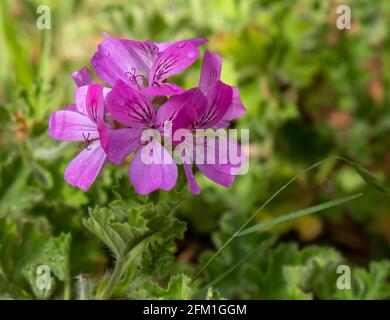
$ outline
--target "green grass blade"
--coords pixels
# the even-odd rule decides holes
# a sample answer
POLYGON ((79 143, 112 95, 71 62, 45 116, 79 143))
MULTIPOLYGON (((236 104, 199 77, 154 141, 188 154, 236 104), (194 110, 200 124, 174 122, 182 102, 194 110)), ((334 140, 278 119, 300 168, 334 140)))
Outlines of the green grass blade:
POLYGON ((353 161, 343 157, 337 156, 336 156, 332 159, 342 161, 352 166, 352 167, 355 171, 368 185, 390 197, 390 192, 385 184, 379 180, 376 176, 359 164, 353 161))
MULTIPOLYGON (((193 282, 216 258, 237 236, 243 232, 248 224, 270 203, 283 191, 290 185, 298 179, 299 174, 291 179, 278 190, 260 207, 243 223, 240 227, 213 255, 200 269, 195 275, 192 280, 193 282)), ((380 181, 372 174, 366 170, 356 163, 348 159, 338 156, 332 156, 316 163, 305 169, 301 174, 306 174, 318 167, 327 162, 336 160, 345 162, 352 166, 359 175, 370 185, 384 192, 390 197, 390 194, 385 185, 380 181)))
POLYGON ((265 229, 277 224, 298 218, 307 215, 315 213, 341 204, 355 199, 362 196, 364 194, 361 193, 357 194, 330 201, 314 206, 300 210, 281 216, 275 218, 270 220, 263 223, 257 224, 251 227, 246 229, 238 234, 237 237, 249 234, 250 233, 265 229))
MULTIPOLYGON (((250 216, 232 236, 217 250, 214 254, 200 269, 195 275, 192 280, 193 281, 206 269, 223 250, 235 239, 238 234, 242 232, 245 228, 257 215, 259 213, 275 198, 290 185, 299 178, 299 174, 291 179, 286 183, 279 189, 260 207, 250 216)), ((316 163, 305 169, 302 173, 305 174, 318 167, 330 159, 325 159, 316 163)))

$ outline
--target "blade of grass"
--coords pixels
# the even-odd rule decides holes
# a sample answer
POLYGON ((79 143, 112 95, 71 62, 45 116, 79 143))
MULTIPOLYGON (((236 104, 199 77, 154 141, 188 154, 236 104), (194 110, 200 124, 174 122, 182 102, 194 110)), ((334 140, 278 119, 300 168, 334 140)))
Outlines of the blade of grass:
POLYGON ((249 259, 251 257, 253 257, 253 252, 254 254, 255 250, 252 250, 226 271, 206 285, 199 289, 199 293, 200 292, 204 291, 211 287, 213 287, 219 282, 230 274, 243 264, 242 263, 249 259))
MULTIPOLYGON (((195 275, 192 279, 192 282, 205 270, 224 249, 230 244, 233 239, 237 237, 256 216, 260 212, 275 198, 284 190, 297 179, 301 175, 297 175, 291 179, 278 190, 259 208, 246 220, 243 224, 215 253, 201 268, 195 275)), ((338 156, 333 156, 320 161, 305 169, 301 174, 305 174, 325 163, 325 162, 337 160, 345 162, 352 166, 355 170, 368 184, 385 193, 386 193, 389 197, 390 193, 386 187, 373 175, 368 171, 356 163, 348 159, 338 156)))
POLYGON ((251 227, 246 229, 238 234, 237 237, 249 234, 256 231, 263 230, 277 224, 284 222, 301 217, 307 215, 315 213, 341 204, 355 199, 362 196, 364 194, 360 193, 357 194, 330 201, 314 206, 300 210, 284 215, 275 218, 270 220, 263 223, 257 224, 251 227))
MULTIPOLYGON (((194 281, 208 266, 231 242, 239 233, 243 231, 248 224, 255 218, 257 214, 263 210, 267 205, 285 189, 297 179, 299 174, 291 179, 278 190, 259 208, 246 220, 243 224, 216 252, 201 268, 196 274, 191 281, 194 281)), ((323 163, 329 159, 325 159, 314 164, 303 171, 303 175, 304 174, 310 171, 319 166, 323 163)))

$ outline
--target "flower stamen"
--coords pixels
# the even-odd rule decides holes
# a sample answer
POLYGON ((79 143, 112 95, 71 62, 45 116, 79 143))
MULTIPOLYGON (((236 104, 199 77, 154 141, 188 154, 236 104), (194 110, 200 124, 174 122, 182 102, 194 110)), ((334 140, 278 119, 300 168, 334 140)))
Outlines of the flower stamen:
POLYGON ((133 85, 137 85, 138 89, 141 90, 141 88, 138 82, 137 78, 140 77, 143 79, 144 79, 144 75, 140 74, 136 74, 136 70, 135 67, 132 67, 130 72, 127 72, 125 73, 127 77, 128 77, 130 81, 133 85))
POLYGON ((90 133, 89 131, 86 135, 83 131, 82 134, 82 135, 85 141, 84 141, 79 144, 79 148, 82 149, 87 149, 88 151, 91 150, 90 144, 95 141, 99 140, 99 138, 94 138, 90 139, 90 133))

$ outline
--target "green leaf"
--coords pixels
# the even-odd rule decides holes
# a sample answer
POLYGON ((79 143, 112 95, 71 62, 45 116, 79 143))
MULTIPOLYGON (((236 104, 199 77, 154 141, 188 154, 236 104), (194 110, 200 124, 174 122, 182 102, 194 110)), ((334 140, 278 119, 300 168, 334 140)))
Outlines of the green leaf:
POLYGON ((173 276, 170 280, 165 294, 161 295, 162 297, 166 299, 181 300, 186 300, 190 299, 191 290, 190 283, 190 279, 188 276, 184 275, 176 275, 178 276, 173 276))
POLYGON ((180 300, 187 300, 191 298, 191 292, 192 292, 190 284, 190 278, 185 275, 181 274, 177 275, 171 277, 168 284, 166 288, 162 288, 154 282, 149 281, 145 283, 145 288, 142 293, 145 299, 157 299, 180 300))
POLYGON ((343 260, 341 256, 333 249, 325 247, 312 246, 299 250, 296 244, 290 243, 284 243, 275 248, 270 248, 266 258, 259 261, 246 267, 241 274, 244 284, 251 287, 252 291, 252 298, 261 299, 312 299, 315 293, 313 289, 313 284, 322 281, 325 274, 334 272, 334 269, 328 268, 343 260))
POLYGON ((179 221, 173 214, 172 206, 168 211, 167 203, 162 202, 158 205, 150 204, 140 204, 116 201, 110 207, 89 209, 89 218, 84 220, 84 225, 102 240, 114 254, 116 261, 115 267, 110 277, 102 286, 98 286, 97 294, 98 298, 107 298, 116 292, 126 291, 133 278, 135 273, 147 275, 157 274, 162 275, 169 271, 168 265, 173 261, 176 249, 175 240, 182 237, 186 227, 185 223, 179 221))
POLYGON ((341 204, 355 199, 363 195, 363 194, 359 193, 361 194, 357 194, 330 201, 325 203, 307 208, 297 211, 281 216, 275 218, 270 220, 263 223, 257 224, 251 227, 246 229, 238 234, 236 237, 246 235, 250 233, 265 229, 277 224, 298 218, 307 215, 321 211, 341 204))
POLYGON ((37 266, 35 265, 26 265, 23 271, 23 273, 28 282, 35 297, 41 300, 50 298, 50 297, 57 287, 57 283, 56 280, 52 274, 50 274, 50 284, 49 288, 43 287, 45 288, 38 288, 37 285, 38 276, 37 271, 37 266))
POLYGON ((390 299, 390 285, 388 282, 390 275, 390 261, 385 261, 371 262, 368 270, 361 268, 352 269, 351 274, 352 278, 350 290, 336 290, 334 298, 341 299, 377 300, 390 299))
POLYGON ((225 298, 221 297, 219 291, 211 287, 209 287, 206 294, 206 300, 225 300, 225 298))
POLYGON ((34 224, 28 221, 18 224, 9 217, 0 217, 0 271, 11 281, 18 282, 22 276, 22 271, 24 267, 38 255, 42 247, 49 238, 49 236, 41 232, 47 228, 47 223, 42 220, 38 220, 34 221, 34 224))
POLYGON ((117 259, 121 257, 126 253, 129 240, 132 238, 130 227, 127 223, 122 223, 116 222, 117 218, 112 210, 110 210, 107 208, 102 208, 96 207, 93 209, 89 207, 89 218, 83 220, 84 225, 92 232, 106 245, 107 245, 114 254, 117 259))
MULTIPOLYGON (((36 271, 38 266, 45 265, 49 267, 51 276, 54 275, 59 280, 65 283, 65 291, 70 289, 69 287, 71 279, 70 272, 70 260, 69 262, 71 238, 70 234, 61 234, 57 237, 52 237, 47 240, 37 253, 28 263, 24 268, 23 272, 30 284, 35 295, 39 298, 47 298, 51 292, 53 292, 55 288, 55 282, 52 277, 52 285, 49 291, 43 289, 43 290, 36 287, 37 279, 37 275, 36 271)), ((67 295, 71 293, 66 292, 67 295)))
POLYGON ((175 218, 172 218, 169 223, 165 228, 150 236, 147 244, 142 254, 141 266, 144 272, 147 272, 151 274, 158 274, 162 275, 168 273, 168 266, 173 262, 175 253, 177 249, 175 240, 184 238, 182 237, 186 229, 186 223, 182 222, 175 218))
POLYGON ((297 266, 285 266, 283 269, 283 275, 286 281, 286 293, 289 299, 294 300, 308 300, 312 299, 312 293, 304 292, 301 287, 305 284, 307 277, 308 273, 310 273, 310 267, 306 265, 299 265, 297 266))
POLYGON ((63 233, 56 237, 51 237, 43 246, 38 256, 31 263, 35 262, 37 264, 44 264, 48 265, 53 273, 59 280, 64 281, 69 277, 69 254, 70 250, 71 238, 70 234, 63 233))
POLYGON ((57 237, 51 237, 49 234, 49 227, 46 220, 42 219, 35 219, 31 222, 26 219, 22 222, 18 224, 9 217, 2 217, 0 220, 0 295, 7 295, 16 299, 37 297, 46 300, 60 283, 59 281, 63 282, 65 291, 69 298, 70 282, 71 280, 69 259, 71 238, 69 234, 62 234, 57 237), (38 265, 47 265, 50 269, 52 281, 52 285, 50 290, 42 290, 36 287, 37 269, 38 265))

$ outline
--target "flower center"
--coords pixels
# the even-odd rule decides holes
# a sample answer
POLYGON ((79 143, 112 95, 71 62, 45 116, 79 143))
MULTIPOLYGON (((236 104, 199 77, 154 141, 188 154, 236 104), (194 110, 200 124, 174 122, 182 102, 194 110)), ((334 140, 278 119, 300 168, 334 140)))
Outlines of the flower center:
POLYGON ((145 77, 141 74, 136 74, 136 70, 134 66, 133 68, 132 66, 131 71, 126 72, 125 74, 133 85, 137 85, 138 89, 141 90, 141 88, 138 82, 137 78, 140 77, 143 79, 145 77))
POLYGON ((85 141, 84 141, 79 144, 79 148, 82 149, 84 148, 88 150, 91 150, 90 144, 95 141, 99 140, 99 138, 91 138, 90 136, 90 132, 86 133, 83 132, 82 135, 85 141))

